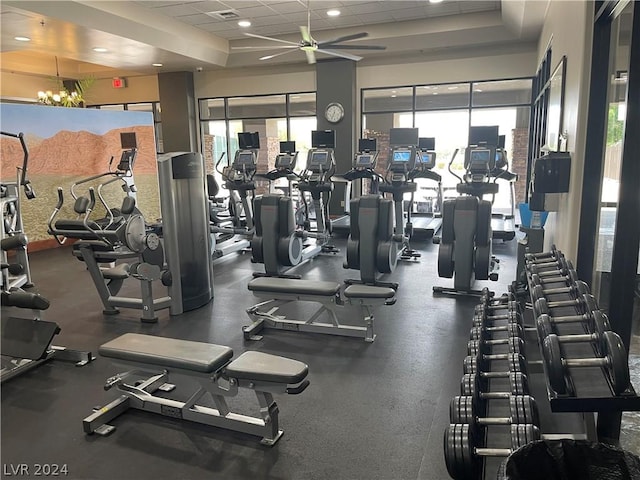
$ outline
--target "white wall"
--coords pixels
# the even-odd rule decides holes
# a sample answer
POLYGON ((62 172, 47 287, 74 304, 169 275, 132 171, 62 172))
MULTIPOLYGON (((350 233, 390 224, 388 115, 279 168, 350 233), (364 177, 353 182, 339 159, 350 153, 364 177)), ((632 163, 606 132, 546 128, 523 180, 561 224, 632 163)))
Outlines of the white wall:
POLYGON ((569 193, 561 195, 559 211, 549 215, 546 226, 545 241, 546 248, 554 243, 562 250, 568 258, 576 259, 579 227, 586 133, 593 24, 593 2, 589 1, 582 2, 555 0, 550 2, 541 36, 538 45, 538 65, 550 44, 552 49, 552 70, 558 64, 564 54, 567 58, 567 69, 563 121, 563 128, 568 136, 568 150, 572 155, 571 175, 569 193))

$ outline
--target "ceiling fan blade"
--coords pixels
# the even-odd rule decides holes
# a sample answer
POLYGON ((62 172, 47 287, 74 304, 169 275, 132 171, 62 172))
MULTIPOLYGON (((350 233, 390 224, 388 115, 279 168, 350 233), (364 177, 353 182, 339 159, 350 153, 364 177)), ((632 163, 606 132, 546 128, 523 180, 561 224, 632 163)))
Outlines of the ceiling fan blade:
POLYGON ((321 49, 319 48, 315 51, 333 56, 339 57, 352 60, 354 61, 358 61, 362 59, 363 57, 358 56, 342 52, 338 52, 331 50, 321 49))
POLYGON ((306 42, 312 43, 314 41, 313 40, 310 34, 308 27, 303 26, 299 26, 303 41, 306 42))
POLYGON ((295 49, 300 47, 298 45, 292 46, 294 45, 288 46, 290 45, 284 45, 282 46, 234 46, 230 48, 233 50, 263 50, 286 49, 295 49))
POLYGON ((330 44, 334 44, 357 39, 363 38, 368 36, 368 32, 361 32, 359 33, 353 34, 340 37, 330 40, 319 42, 317 45, 322 46, 330 44))
POLYGON ((283 43, 290 45, 299 46, 299 44, 295 42, 288 41, 279 39, 276 38, 263 36, 255 34, 247 33, 243 34, 250 37, 257 38, 272 41, 283 43))
POLYGON ((273 58, 281 56, 295 51, 295 50, 291 49, 293 50, 289 50, 282 52, 270 55, 264 56, 259 58, 259 60, 269 60, 273 58))
POLYGON ((358 50, 356 49, 365 50, 386 50, 386 46, 368 45, 357 45, 335 44, 319 44, 319 48, 342 49, 349 49, 358 50))
POLYGON ((307 59, 308 64, 315 64, 316 62, 316 60, 314 52, 310 50, 305 50, 305 52, 307 59))

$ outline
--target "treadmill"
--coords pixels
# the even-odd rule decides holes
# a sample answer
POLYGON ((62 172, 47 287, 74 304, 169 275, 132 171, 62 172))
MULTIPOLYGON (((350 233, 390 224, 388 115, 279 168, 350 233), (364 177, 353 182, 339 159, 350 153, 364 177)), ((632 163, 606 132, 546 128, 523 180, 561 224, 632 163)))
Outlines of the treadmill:
POLYGON ((508 183, 510 191, 510 212, 506 214, 492 212, 492 219, 491 223, 492 233, 492 238, 504 241, 512 241, 515 237, 515 181, 517 181, 517 174, 509 171, 509 167, 507 155, 505 148, 505 135, 500 135, 496 152, 496 159, 495 166, 490 175, 496 180, 503 180, 508 183))
MULTIPOLYGON (((419 139, 418 148, 416 154, 416 166, 410 175, 411 179, 425 178, 436 182, 436 194, 433 198, 435 199, 431 206, 431 212, 422 212, 413 210, 412 215, 413 231, 416 239, 422 238, 428 240, 438 233, 442 225, 441 207, 443 199, 441 175, 432 170, 436 163, 435 138, 431 137, 423 137, 419 139)), ((411 208, 413 208, 414 203, 412 198, 411 208)))

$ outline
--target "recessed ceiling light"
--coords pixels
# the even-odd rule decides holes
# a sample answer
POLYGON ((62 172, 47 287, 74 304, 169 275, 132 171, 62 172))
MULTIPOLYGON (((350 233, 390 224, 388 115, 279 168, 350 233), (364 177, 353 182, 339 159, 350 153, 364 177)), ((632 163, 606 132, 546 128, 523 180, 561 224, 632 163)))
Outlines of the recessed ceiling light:
POLYGON ((429 86, 425 86, 422 88, 426 89, 430 89, 431 87, 429 86))
POLYGON ((398 96, 396 94, 392 94, 391 96, 392 98, 396 98, 398 96))
POLYGON ((438 95, 438 92, 433 92, 433 95, 438 95))
POLYGON ((444 0, 429 0, 429 3, 434 4, 440 3, 444 0))
POLYGON ((161 67, 164 65, 161 63, 153 63, 152 66, 155 67, 161 67))
POLYGON ((14 37, 15 40, 23 42, 27 42, 31 41, 31 38, 24 36, 18 36, 14 37))
POLYGON ((481 89, 474 89, 474 92, 479 92, 479 93, 484 91, 481 89))
POLYGON ((340 10, 335 9, 331 9, 326 12, 327 15, 331 17, 339 16, 341 14, 340 10))
POLYGON ((458 89, 458 86, 450 86, 449 85, 448 90, 453 90, 458 89))
POLYGON ((94 46, 93 51, 100 53, 103 53, 108 52, 108 49, 107 49, 103 47, 95 47, 94 46))
POLYGON ((247 20, 242 20, 238 22, 238 25, 241 27, 247 27, 251 26, 251 22, 247 20))

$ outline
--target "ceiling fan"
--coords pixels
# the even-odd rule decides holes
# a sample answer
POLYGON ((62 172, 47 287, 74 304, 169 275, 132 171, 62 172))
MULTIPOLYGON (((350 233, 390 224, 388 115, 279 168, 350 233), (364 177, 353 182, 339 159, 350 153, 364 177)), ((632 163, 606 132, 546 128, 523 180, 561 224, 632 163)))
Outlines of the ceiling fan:
POLYGON ((267 55, 259 58, 259 60, 267 60, 287 54, 297 50, 305 51, 308 63, 312 64, 316 63, 315 53, 317 52, 332 56, 358 61, 362 59, 362 57, 349 53, 335 50, 385 50, 386 46, 370 45, 351 45, 341 43, 362 38, 369 36, 367 32, 363 32, 351 34, 324 41, 318 41, 313 38, 311 34, 310 19, 310 11, 308 8, 307 15, 307 26, 299 26, 302 39, 298 42, 294 42, 245 32, 245 36, 282 43, 286 45, 267 47, 263 46, 231 47, 234 49, 286 49, 286 51, 267 55))

